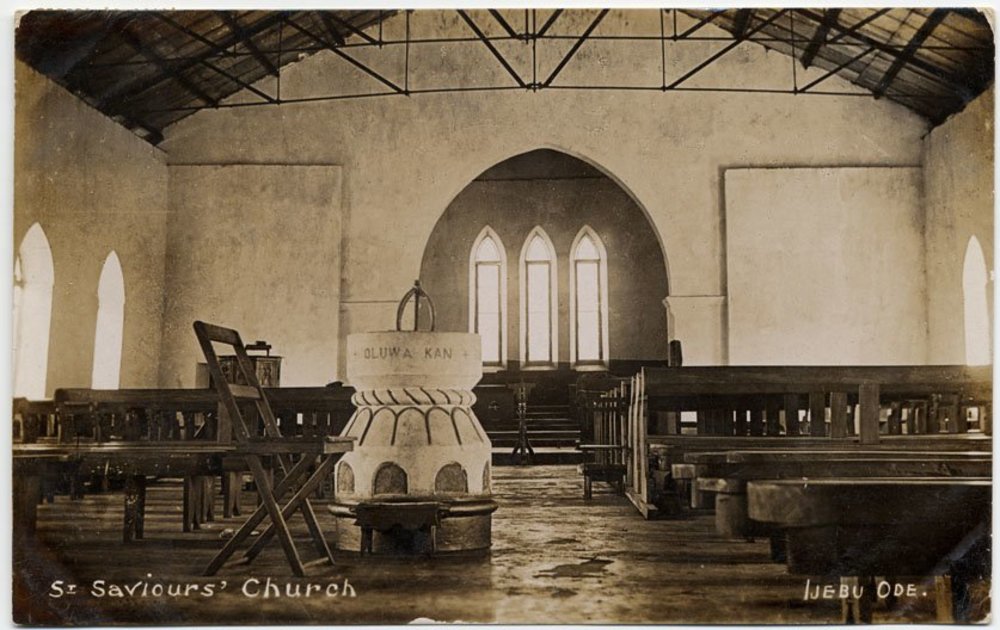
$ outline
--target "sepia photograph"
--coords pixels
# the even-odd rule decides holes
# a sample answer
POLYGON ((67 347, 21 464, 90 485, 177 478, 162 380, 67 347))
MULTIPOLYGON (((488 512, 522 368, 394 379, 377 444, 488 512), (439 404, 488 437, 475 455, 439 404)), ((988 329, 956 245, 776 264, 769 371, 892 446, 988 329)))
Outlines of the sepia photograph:
POLYGON ((19 626, 222 626, 463 624, 989 624, 992 618, 992 417, 994 329, 994 12, 956 7, 657 8, 221 8, 197 8, 31 9, 13 15, 12 277, 11 618, 19 626))

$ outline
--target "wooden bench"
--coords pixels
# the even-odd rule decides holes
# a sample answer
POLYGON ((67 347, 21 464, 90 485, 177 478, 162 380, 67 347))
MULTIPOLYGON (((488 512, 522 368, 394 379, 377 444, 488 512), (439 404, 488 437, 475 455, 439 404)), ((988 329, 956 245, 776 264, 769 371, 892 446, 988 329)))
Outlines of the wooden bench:
MULTIPOLYGON (((41 481, 60 475, 78 475, 94 470, 117 472, 125 481, 123 540, 129 542, 142 536, 143 510, 145 503, 145 480, 147 476, 194 476, 216 474, 222 470, 222 458, 233 453, 233 448, 211 443, 148 442, 144 443, 116 442, 70 444, 14 444, 13 457, 15 463, 14 494, 18 502, 37 504, 41 499, 41 481)), ((36 509, 24 510, 15 530, 34 533, 36 509)), ((185 526, 193 520, 191 513, 194 506, 186 500, 183 517, 185 526)))
POLYGON ((649 447, 650 456, 654 463, 649 472, 654 500, 662 500, 663 495, 675 489, 681 493, 682 500, 693 508, 710 508, 713 504, 700 494, 693 480, 696 476, 694 469, 686 465, 690 457, 699 456, 724 458, 724 453, 754 451, 779 457, 781 452, 786 451, 791 453, 828 451, 843 452, 856 452, 873 449, 877 453, 887 450, 913 452, 954 452, 974 451, 988 454, 992 449, 992 438, 980 434, 950 435, 936 436, 896 436, 881 440, 878 445, 862 447, 856 438, 837 439, 804 437, 783 437, 779 439, 763 437, 674 436, 648 438, 657 442, 649 447))
MULTIPOLYGON (((787 566, 791 574, 814 576, 855 576, 865 585, 872 585, 876 576, 951 576, 951 589, 946 580, 938 580, 938 621, 966 621, 963 610, 953 610, 953 595, 966 593, 971 580, 989 577, 990 519, 992 503, 991 481, 983 478, 912 478, 841 478, 753 481, 747 484, 750 518, 783 529, 787 542, 787 566)), ((870 622, 874 595, 869 587, 862 601, 845 604, 845 615, 856 616, 859 621, 870 622)))
POLYGON ((733 451, 722 454, 688 454, 688 464, 674 465, 675 471, 681 474, 687 473, 694 477, 697 490, 704 495, 713 496, 717 531, 724 536, 746 538, 771 533, 749 519, 746 491, 747 483, 755 480, 886 477, 991 477, 992 459, 989 453, 975 452, 919 452, 879 450, 853 451, 748 451, 733 451))
POLYGON ((614 379, 616 385, 607 391, 597 394, 592 392, 578 391, 577 409, 584 416, 591 428, 590 434, 594 439, 594 443, 578 445, 578 449, 592 457, 591 461, 582 463, 579 469, 584 478, 584 498, 588 500, 592 498, 592 486, 595 481, 607 483, 613 486, 618 494, 624 494, 627 472, 628 448, 627 441, 629 398, 628 383, 620 379, 614 379))

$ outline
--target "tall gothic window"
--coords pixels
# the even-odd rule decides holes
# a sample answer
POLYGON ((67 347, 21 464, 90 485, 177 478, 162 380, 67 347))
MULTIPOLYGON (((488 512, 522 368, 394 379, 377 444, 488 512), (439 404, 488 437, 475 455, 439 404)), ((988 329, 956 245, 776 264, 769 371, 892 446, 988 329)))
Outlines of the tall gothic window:
POLYGON ((972 235, 966 249, 963 272, 964 322, 966 361, 967 365, 987 365, 991 363, 991 353, 992 347, 990 329, 990 320, 988 302, 988 290, 989 278, 985 258, 977 238, 972 235))
POLYGON ((522 250, 521 273, 521 358, 524 366, 553 366, 556 361, 556 256, 550 240, 540 227, 536 227, 529 235, 522 250))
POLYGON ((35 222, 24 236, 15 261, 14 296, 14 396, 40 400, 45 397, 54 272, 53 259, 48 241, 40 225, 35 222))
POLYGON ((480 335, 482 343, 482 361, 485 366, 502 367, 506 361, 505 332, 506 326, 506 259, 503 246, 498 236, 487 226, 475 241, 472 250, 470 264, 470 331, 480 335))
POLYGON ((606 365, 608 358, 608 308, 607 285, 607 256, 602 242, 592 229, 586 226, 578 234, 571 249, 571 352, 571 361, 575 366, 596 365, 606 365))
POLYGON ((125 292, 122 269, 116 253, 112 251, 108 256, 104 264, 98 285, 98 308, 92 374, 92 387, 96 389, 117 389, 120 384, 120 369, 122 356, 125 292))

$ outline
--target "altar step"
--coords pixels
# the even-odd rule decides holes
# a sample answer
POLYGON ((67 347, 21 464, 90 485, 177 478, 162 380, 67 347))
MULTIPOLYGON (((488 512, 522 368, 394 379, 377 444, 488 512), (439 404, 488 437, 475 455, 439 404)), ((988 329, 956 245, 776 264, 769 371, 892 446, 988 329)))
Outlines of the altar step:
MULTIPOLYGON (((579 429, 554 430, 537 429, 529 425, 528 433, 528 439, 533 447, 574 447, 578 444, 580 437, 579 429)), ((519 430, 487 431, 494 447, 512 447, 518 443, 519 430)))
MULTIPOLYGON (((573 447, 557 447, 533 446, 535 453, 530 465, 577 465, 585 461, 585 454, 573 447)), ((499 448, 494 445, 492 456, 493 466, 515 466, 519 464, 520 458, 512 454, 513 447, 507 447, 499 448)))

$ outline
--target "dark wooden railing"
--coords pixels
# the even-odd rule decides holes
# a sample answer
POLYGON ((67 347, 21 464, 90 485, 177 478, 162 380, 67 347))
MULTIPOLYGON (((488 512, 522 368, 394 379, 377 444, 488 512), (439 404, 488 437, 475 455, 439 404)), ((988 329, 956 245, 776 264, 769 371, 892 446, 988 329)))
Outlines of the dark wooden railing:
MULTIPOLYGON (((227 442, 231 433, 220 429, 219 422, 227 422, 220 410, 217 394, 212 389, 136 389, 104 390, 69 388, 56 390, 53 401, 15 401, 15 426, 21 426, 19 441, 31 443, 47 436, 65 444, 85 440, 97 442, 124 441, 174 441, 195 440, 227 442)), ((353 389, 344 387, 318 388, 273 388, 265 389, 283 435, 312 437, 340 434, 353 411, 351 400, 353 389)))

